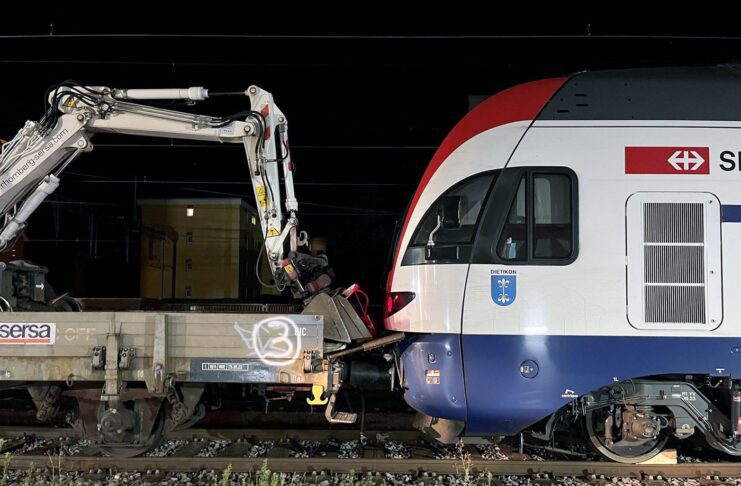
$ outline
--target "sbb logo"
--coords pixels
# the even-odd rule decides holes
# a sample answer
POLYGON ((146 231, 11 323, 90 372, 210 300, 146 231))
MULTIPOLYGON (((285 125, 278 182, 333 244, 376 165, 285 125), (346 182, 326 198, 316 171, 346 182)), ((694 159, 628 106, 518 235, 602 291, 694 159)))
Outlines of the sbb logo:
POLYGON ((720 167, 722 170, 727 172, 736 170, 741 171, 741 151, 735 151, 725 150, 720 153, 720 167))
POLYGON ((710 174, 709 147, 625 147, 625 174, 632 174, 710 174))

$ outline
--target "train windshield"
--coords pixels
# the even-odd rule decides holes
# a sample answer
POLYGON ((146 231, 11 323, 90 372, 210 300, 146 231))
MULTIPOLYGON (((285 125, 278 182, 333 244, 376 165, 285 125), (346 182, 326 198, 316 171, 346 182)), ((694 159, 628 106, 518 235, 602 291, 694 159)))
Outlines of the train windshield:
POLYGON ((496 176, 496 172, 487 172, 467 179, 449 189, 435 202, 424 216, 412 241, 412 246, 422 246, 427 245, 430 239, 430 235, 438 226, 438 217, 441 212, 444 201, 456 200, 457 208, 457 218, 459 223, 457 227, 449 228, 442 226, 435 231, 433 238, 435 244, 442 245, 472 244, 479 216, 486 196, 496 176))

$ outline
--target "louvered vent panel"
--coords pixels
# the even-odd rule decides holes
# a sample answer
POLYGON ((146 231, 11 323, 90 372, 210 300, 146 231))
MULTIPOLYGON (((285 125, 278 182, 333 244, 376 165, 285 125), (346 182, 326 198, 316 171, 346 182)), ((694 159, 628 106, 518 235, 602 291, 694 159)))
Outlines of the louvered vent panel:
POLYGON ((686 203, 648 202, 643 204, 643 251, 644 323, 705 324, 706 322, 704 207, 703 203, 686 203))
POLYGON ((644 243, 704 243, 704 228, 703 203, 644 203, 644 243))
POLYGON ((645 323, 666 323, 685 324, 689 323, 704 324, 706 320, 704 287, 646 285, 645 290, 645 323))
POLYGON ((721 216, 722 206, 714 194, 703 192, 662 191, 658 192, 634 192, 626 200, 626 296, 628 321, 635 329, 671 331, 713 331, 721 325, 723 317, 721 216))
POLYGON ((704 262, 704 248, 699 246, 651 245, 645 245, 644 250, 644 274, 645 284, 703 284, 705 275, 704 262))

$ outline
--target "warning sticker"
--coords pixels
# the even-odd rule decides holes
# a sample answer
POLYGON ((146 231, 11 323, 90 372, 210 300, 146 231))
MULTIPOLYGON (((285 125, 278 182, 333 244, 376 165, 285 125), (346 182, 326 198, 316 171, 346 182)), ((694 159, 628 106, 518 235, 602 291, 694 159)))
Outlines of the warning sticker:
POLYGON ((257 186, 256 191, 258 201, 261 207, 266 207, 268 204, 268 199, 266 193, 265 186, 257 186))
POLYGON ((268 228, 267 237, 274 237, 279 236, 279 233, 276 228, 272 227, 268 228))
POLYGON ((56 336, 56 323, 0 323, 0 344, 11 344, 16 345, 20 344, 43 345, 54 345, 56 336))
POLYGON ((425 374, 426 380, 426 384, 440 384, 440 370, 426 370, 425 374))

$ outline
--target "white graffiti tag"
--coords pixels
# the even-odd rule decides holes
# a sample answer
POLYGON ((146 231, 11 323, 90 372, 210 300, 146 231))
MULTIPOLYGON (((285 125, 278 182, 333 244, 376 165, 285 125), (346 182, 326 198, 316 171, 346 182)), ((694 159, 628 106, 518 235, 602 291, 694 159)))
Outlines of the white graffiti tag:
POLYGON ((248 350, 255 353, 262 363, 272 366, 285 366, 291 364, 299 357, 301 346, 301 333, 298 327, 289 317, 272 317, 263 320, 250 328, 244 328, 238 323, 234 323, 234 328, 240 336, 248 350))

